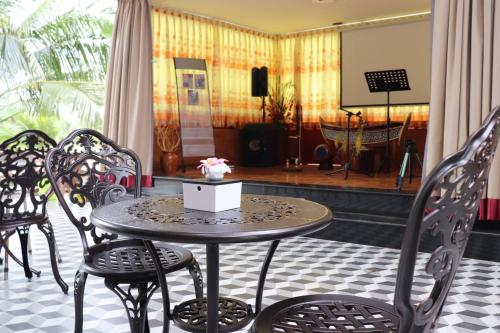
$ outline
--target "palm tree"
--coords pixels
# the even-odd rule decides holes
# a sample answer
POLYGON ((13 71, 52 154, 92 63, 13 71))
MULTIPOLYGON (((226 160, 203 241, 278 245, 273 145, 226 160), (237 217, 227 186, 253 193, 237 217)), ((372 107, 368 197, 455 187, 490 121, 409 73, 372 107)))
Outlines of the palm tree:
MULTIPOLYGON (((25 116, 26 112, 32 117, 50 117, 65 121, 69 118, 77 121, 79 125, 100 128, 102 120, 100 112, 103 104, 104 82, 106 73, 109 45, 112 32, 112 21, 105 15, 91 15, 83 10, 76 8, 61 10, 61 1, 53 0, 35 1, 36 9, 26 15, 22 15, 24 10, 18 1, 10 0, 0 0, 0 71, 2 75, 0 79, 0 124, 11 131, 14 123, 25 122, 19 126, 36 126, 25 116), (14 23, 13 16, 21 19, 14 23)), ((88 8, 99 1, 91 0, 88 8)))

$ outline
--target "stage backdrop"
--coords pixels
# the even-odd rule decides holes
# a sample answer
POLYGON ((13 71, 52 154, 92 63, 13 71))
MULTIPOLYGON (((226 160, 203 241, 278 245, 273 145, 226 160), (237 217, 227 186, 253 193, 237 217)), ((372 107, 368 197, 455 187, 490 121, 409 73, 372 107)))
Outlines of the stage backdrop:
MULTIPOLYGON (((318 128, 320 115, 330 122, 341 124, 345 121, 344 113, 338 111, 340 101, 340 32, 334 29, 297 34, 279 35, 271 35, 245 29, 217 21, 155 7, 152 12, 154 59, 154 99, 155 121, 159 124, 177 119, 177 107, 173 58, 180 57, 206 59, 211 91, 212 119, 214 127, 241 127, 248 122, 260 122, 260 98, 251 97, 251 68, 265 66, 269 68, 269 88, 274 87, 278 74, 282 83, 291 82, 295 85, 297 102, 302 105, 304 124, 304 128, 318 128)), ((394 107, 391 115, 393 121, 404 121, 408 112, 412 112, 413 127, 425 126, 427 118, 428 105, 394 107)), ((362 107, 367 122, 374 123, 385 121, 385 109, 378 107, 362 107)))

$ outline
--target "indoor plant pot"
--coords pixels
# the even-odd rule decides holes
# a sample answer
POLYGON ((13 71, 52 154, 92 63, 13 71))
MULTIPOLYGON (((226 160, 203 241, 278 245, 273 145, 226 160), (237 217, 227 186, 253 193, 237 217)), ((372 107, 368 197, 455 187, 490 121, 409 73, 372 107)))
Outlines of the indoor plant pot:
POLYGON ((164 175, 170 176, 174 176, 176 173, 178 165, 178 159, 179 161, 178 154, 175 152, 162 152, 161 159, 161 165, 164 175))

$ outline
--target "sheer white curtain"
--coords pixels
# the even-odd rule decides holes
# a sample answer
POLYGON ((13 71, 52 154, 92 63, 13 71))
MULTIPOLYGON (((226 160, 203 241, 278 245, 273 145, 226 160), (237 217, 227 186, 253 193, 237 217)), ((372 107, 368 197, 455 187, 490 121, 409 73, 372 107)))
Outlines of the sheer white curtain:
POLYGON ((143 174, 150 177, 152 173, 153 143, 153 91, 152 58, 151 8, 149 0, 119 0, 114 27, 109 63, 106 91, 104 126, 103 130, 104 134, 119 144, 134 150, 140 157, 143 168, 143 174))
MULTIPOLYGON (((430 110, 425 161, 425 170, 428 172, 446 156, 458 150, 472 132, 478 128, 495 105, 500 105, 500 0, 434 0, 433 5, 433 21, 430 110)), ((500 153, 498 150, 491 171, 488 185, 487 198, 482 202, 481 219, 500 220, 500 153)))

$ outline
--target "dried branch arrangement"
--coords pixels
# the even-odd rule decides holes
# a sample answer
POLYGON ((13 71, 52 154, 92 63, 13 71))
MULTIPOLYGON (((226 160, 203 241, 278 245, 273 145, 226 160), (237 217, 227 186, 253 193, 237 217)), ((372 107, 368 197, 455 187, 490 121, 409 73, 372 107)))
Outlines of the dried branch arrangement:
POLYGON ((170 122, 169 123, 162 124, 155 127, 155 131, 157 143, 162 152, 172 153, 177 151, 179 147, 180 143, 180 135, 178 125, 170 122))

